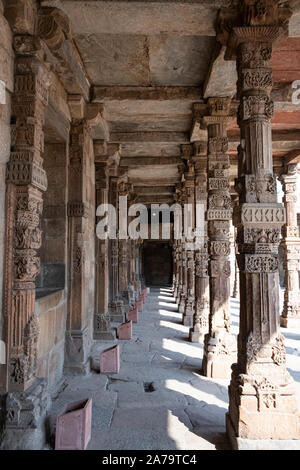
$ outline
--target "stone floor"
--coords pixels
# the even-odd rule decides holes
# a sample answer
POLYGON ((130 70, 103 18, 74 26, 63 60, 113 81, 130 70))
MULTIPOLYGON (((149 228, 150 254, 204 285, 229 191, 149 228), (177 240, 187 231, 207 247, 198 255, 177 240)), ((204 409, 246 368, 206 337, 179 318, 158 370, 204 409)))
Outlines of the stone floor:
MULTIPOLYGON (((202 352, 202 345, 193 344, 188 341, 188 328, 181 324, 182 315, 178 313, 170 288, 152 288, 145 305, 138 324, 134 324, 132 341, 119 341, 120 347, 121 365, 119 374, 99 374, 99 352, 114 343, 110 342, 95 345, 93 355, 93 373, 86 377, 65 377, 59 392, 54 399, 50 413, 49 428, 52 435, 51 443, 53 447, 56 416, 65 404, 89 397, 93 398, 92 438, 87 449, 100 450, 176 450, 228 449, 229 445, 225 433, 225 415, 228 405, 227 385, 229 381, 208 379, 200 375, 202 352)), ((300 330, 283 330, 287 340, 288 367, 296 382, 300 406, 300 330)), ((239 302, 235 299, 231 299, 231 308, 234 334, 238 331, 239 302)))

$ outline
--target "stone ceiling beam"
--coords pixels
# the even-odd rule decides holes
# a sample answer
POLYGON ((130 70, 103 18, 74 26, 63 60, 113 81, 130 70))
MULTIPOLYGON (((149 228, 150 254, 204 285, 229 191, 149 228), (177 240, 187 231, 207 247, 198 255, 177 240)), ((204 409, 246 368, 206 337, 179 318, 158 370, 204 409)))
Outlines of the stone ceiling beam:
POLYGON ((158 186, 154 187, 142 186, 135 186, 135 191, 139 196, 143 195, 162 194, 167 195, 174 194, 175 192, 175 186, 173 185, 170 185, 166 186, 158 186))
POLYGON ((121 166, 136 167, 155 165, 177 164, 181 163, 181 161, 180 157, 129 157, 125 158, 121 158, 121 166))
POLYGON ((167 186, 174 185, 179 182, 179 175, 175 177, 154 178, 151 178, 142 180, 138 178, 131 176, 131 181, 137 189, 138 186, 139 187, 147 187, 145 186, 154 187, 159 187, 165 185, 167 186))
POLYGON ((291 164, 300 163, 300 148, 298 148, 291 151, 284 157, 284 161, 285 165, 291 164))
POLYGON ((203 89, 203 95, 205 99, 212 97, 229 97, 233 98, 236 93, 236 88, 237 76, 236 65, 235 61, 225 61, 224 57, 226 49, 225 45, 221 47, 217 46, 214 59, 212 61, 203 89))
POLYGON ((137 203, 148 204, 152 204, 150 203, 157 204, 173 204, 174 202, 174 197, 172 196, 156 195, 148 196, 142 195, 144 196, 138 196, 136 201, 137 203))
POLYGON ((149 142, 172 143, 172 142, 181 143, 185 143, 190 141, 188 133, 182 132, 158 132, 154 131, 152 132, 148 132, 112 132, 110 136, 110 141, 113 142, 144 142, 142 143, 149 142))
POLYGON ((93 102, 122 101, 126 101, 130 100, 135 101, 171 101, 175 100, 198 101, 202 101, 202 91, 201 87, 185 86, 170 86, 166 87, 160 86, 141 87, 127 86, 93 86, 93 102))
POLYGON ((90 96, 90 83, 79 53, 73 39, 71 23, 69 17, 61 10, 57 8, 49 8, 45 7, 40 9, 37 25, 37 36, 45 42, 54 59, 54 67, 68 94, 81 94, 87 102, 90 96))
MULTIPOLYGON (((197 2, 152 1, 144 0, 137 2, 103 1, 57 0, 42 0, 42 6, 50 6, 54 5, 60 8, 70 17, 75 34, 98 34, 99 30, 103 34, 116 34, 139 35, 154 35, 159 32, 184 35, 215 36, 214 24, 218 9, 224 6, 224 0, 202 0, 201 3, 197 2)), ((229 1, 225 0, 227 6, 229 1)))

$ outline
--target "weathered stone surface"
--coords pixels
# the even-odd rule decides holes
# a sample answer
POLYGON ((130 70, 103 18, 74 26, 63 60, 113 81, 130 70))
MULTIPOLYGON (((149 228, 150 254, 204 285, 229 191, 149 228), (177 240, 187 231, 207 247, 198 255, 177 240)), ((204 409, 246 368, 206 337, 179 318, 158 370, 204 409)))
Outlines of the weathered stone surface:
POLYGON ((100 353, 100 372, 103 373, 118 373, 120 368, 120 352, 119 347, 118 345, 106 350, 100 353))
POLYGON ((86 399, 86 400, 69 404, 65 407, 57 418, 56 427, 56 431, 55 450, 85 450, 87 446, 91 436, 92 410, 92 399, 86 399))
MULTIPOLYGON (((128 321, 125 323, 121 324, 118 328, 118 339, 123 340, 130 340, 132 337, 132 318, 128 318, 128 321)), ((128 314, 129 315, 130 311, 128 314)))

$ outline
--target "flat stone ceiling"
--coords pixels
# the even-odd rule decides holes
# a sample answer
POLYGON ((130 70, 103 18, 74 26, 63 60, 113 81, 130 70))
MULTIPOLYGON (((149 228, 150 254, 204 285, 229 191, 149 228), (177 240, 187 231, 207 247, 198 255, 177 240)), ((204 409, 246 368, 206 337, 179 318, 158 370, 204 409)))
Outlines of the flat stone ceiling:
MULTIPOLYGON (((129 1, 109 0, 105 1, 59 0, 42 0, 42 6, 55 6, 63 10, 71 20, 73 36, 92 86, 94 102, 104 103, 110 134, 110 141, 121 144, 121 166, 128 167, 129 176, 141 198, 149 184, 156 188, 155 197, 166 196, 165 186, 171 196, 174 191, 174 184, 179 181, 178 165, 181 154, 181 144, 189 142, 192 125, 194 103, 203 103, 203 91, 223 96, 236 88, 235 63, 224 62, 223 51, 211 68, 216 52, 215 24, 219 8, 231 5, 233 0, 201 0, 129 1), (207 77, 211 78, 207 87, 207 77)), ((274 134, 273 154, 283 156, 283 146, 293 140, 300 143, 300 106, 291 106, 289 88, 293 80, 300 79, 300 0, 292 0, 295 11, 289 26, 290 38, 275 48, 272 63, 277 99, 275 117, 272 124, 274 132, 294 133, 290 137, 274 134)), ((236 148, 239 142, 237 123, 232 126, 231 155, 233 166, 233 179, 236 171, 236 148)))

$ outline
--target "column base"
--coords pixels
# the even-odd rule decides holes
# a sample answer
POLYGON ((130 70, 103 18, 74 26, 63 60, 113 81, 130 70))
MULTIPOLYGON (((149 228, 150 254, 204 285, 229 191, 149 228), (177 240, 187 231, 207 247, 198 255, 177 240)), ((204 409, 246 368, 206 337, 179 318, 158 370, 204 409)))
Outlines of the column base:
POLYGON ((231 365, 237 361, 237 347, 235 338, 229 333, 223 330, 215 332, 213 337, 208 334, 205 335, 203 360, 202 365, 202 375, 212 378, 230 379, 231 375, 231 365))
POLYGON ((193 326, 193 315, 185 315, 184 313, 182 323, 184 326, 188 326, 189 327, 193 326))
POLYGON ((295 385, 289 373, 285 371, 285 365, 280 366, 274 363, 264 363, 252 361, 248 367, 249 371, 247 374, 239 372, 238 364, 234 364, 232 368, 232 376, 229 388, 229 411, 227 419, 228 429, 232 436, 246 440, 283 440, 300 440, 300 415, 298 408, 295 385), (259 374, 255 373, 259 369, 259 374))
POLYGON ((119 323, 123 323, 125 320, 125 311, 124 304, 123 300, 118 300, 111 302, 109 305, 109 314, 111 322, 119 323))
POLYGON ((4 427, 1 440, 0 450, 38 450, 43 449, 46 443, 46 433, 45 418, 50 405, 50 397, 48 391, 47 380, 40 378, 36 378, 32 386, 23 392, 14 392, 8 393, 4 399, 4 409, 5 413, 3 421, 4 427))
POLYGON ((204 338, 207 333, 207 331, 205 332, 201 332, 193 331, 192 327, 190 330, 189 336, 189 340, 194 343, 202 343, 204 342, 204 338))
POLYGON ((183 325, 187 326, 192 327, 194 323, 193 320, 194 319, 195 307, 194 298, 189 297, 185 300, 185 304, 183 318, 183 325))
POLYGON ((180 313, 184 313, 185 307, 185 299, 183 298, 182 297, 178 304, 178 312, 180 313))
POLYGON ((102 332, 95 332, 94 335, 94 339, 97 340, 101 340, 108 341, 115 340, 116 338, 116 334, 115 330, 111 329, 110 331, 102 332))
POLYGON ((107 311, 106 313, 99 313, 95 314, 94 321, 95 319, 94 325, 94 329, 93 336, 94 340, 114 340, 116 337, 115 331, 111 328, 110 321, 110 316, 107 311))
POLYGON ((228 438, 231 446, 233 450, 300 450, 300 440, 284 439, 249 439, 241 438, 236 436, 232 422, 228 412, 226 415, 226 429, 228 438))
POLYGON ((299 328, 300 330, 300 317, 285 317, 281 316, 280 319, 280 326, 284 328, 299 328))
POLYGON ((90 371, 90 359, 89 359, 92 342, 89 336, 89 328, 87 327, 82 330, 77 330, 67 331, 66 335, 65 356, 64 372, 68 374, 69 373, 76 374, 80 374, 87 375, 90 371))

